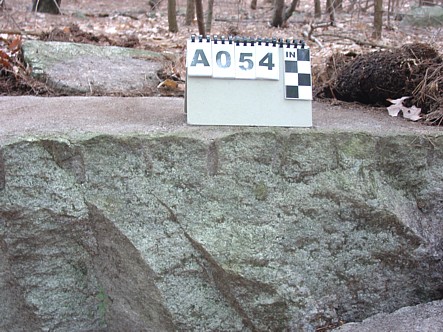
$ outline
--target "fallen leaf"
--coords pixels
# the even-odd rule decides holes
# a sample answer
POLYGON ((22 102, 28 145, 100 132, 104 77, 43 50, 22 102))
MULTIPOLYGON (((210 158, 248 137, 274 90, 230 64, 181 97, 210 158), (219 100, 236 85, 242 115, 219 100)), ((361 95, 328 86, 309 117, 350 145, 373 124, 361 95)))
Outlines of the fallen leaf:
POLYGON ((8 47, 11 53, 12 54, 16 53, 21 49, 22 41, 21 36, 17 36, 9 43, 8 47))
POLYGON ((178 86, 178 82, 175 81, 170 79, 166 79, 157 86, 157 88, 163 87, 167 88, 176 89, 178 86))
POLYGON ((406 108, 406 107, 402 110, 403 116, 403 117, 412 121, 416 121, 422 118, 422 117, 419 116, 421 112, 421 108, 418 108, 414 105, 409 108, 406 108))
POLYGON ((387 108, 388 112, 390 116, 398 116, 398 114, 402 109, 403 107, 404 106, 395 104, 388 107, 387 108))
POLYGON ((409 108, 403 105, 403 101, 406 99, 411 98, 410 96, 405 96, 398 99, 393 100, 391 99, 386 99, 394 105, 387 107, 388 112, 390 116, 398 116, 399 113, 402 112, 403 117, 412 121, 416 121, 422 118, 419 116, 421 112, 421 108, 418 108, 414 105, 409 108))

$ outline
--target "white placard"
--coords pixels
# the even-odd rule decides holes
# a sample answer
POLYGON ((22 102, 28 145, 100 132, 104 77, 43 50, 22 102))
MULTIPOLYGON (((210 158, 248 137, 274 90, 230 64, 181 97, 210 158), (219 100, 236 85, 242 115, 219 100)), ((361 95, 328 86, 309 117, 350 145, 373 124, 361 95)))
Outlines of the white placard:
POLYGON ((255 70, 256 62, 255 51, 255 47, 249 43, 240 42, 239 45, 235 45, 235 78, 240 79, 256 79, 255 70))
POLYGON ((267 45, 262 41, 260 46, 257 42, 255 47, 256 59, 256 64, 255 68, 256 74, 256 78, 263 79, 279 80, 280 66, 280 55, 279 46, 273 46, 272 42, 267 45))
POLYGON ((236 78, 235 67, 235 49, 234 44, 231 40, 231 44, 226 40, 214 40, 212 43, 212 63, 213 69, 212 74, 214 78, 236 78))
POLYGON ((197 37, 193 34, 187 44, 188 48, 186 59, 187 67, 185 98, 185 109, 188 124, 197 125, 222 125, 304 127, 312 127, 312 75, 310 65, 310 50, 305 44, 296 40, 269 38, 230 37, 218 36, 197 37))
POLYGON ((195 37, 195 41, 191 40, 191 39, 187 41, 187 51, 186 60, 187 72, 188 76, 212 76, 213 65, 211 65, 212 59, 212 52, 211 41, 204 38, 200 39, 195 37))

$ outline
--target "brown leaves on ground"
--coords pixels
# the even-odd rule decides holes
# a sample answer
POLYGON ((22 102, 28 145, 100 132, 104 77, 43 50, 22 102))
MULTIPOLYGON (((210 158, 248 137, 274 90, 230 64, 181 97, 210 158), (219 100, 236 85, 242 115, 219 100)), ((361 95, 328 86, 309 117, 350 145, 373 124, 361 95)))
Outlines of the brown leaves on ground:
POLYGON ((21 69, 24 69, 22 64, 18 60, 18 55, 21 49, 22 41, 21 36, 16 36, 12 38, 7 39, 0 37, 0 61, 1 69, 3 73, 11 73, 18 74, 21 69))
POLYGON ((46 95, 49 91, 45 84, 35 80, 29 75, 30 71, 24 63, 21 54, 22 36, 13 36, 7 39, 0 36, 0 95, 21 95, 25 94, 40 95, 46 95))
POLYGON ((70 23, 70 25, 62 28, 57 27, 52 30, 48 32, 41 32, 40 39, 44 41, 56 41, 67 42, 84 43, 100 45, 105 46, 115 46, 135 48, 141 45, 137 36, 131 35, 121 37, 113 38, 108 37, 102 34, 96 35, 92 33, 88 32, 82 31, 77 24, 70 23))

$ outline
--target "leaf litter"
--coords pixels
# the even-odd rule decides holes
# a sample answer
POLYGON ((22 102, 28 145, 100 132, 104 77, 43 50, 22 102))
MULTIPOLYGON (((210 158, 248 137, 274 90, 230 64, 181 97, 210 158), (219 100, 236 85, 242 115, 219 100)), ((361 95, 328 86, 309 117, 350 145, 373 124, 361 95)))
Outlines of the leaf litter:
MULTIPOLYGON (((119 2, 88 0, 65 1, 61 6, 62 15, 53 15, 30 12, 30 0, 16 0, 6 4, 6 8, 0 12, 0 45, 2 61, 14 62, 12 68, 1 65, 0 94, 20 94, 55 95, 44 84, 32 80, 20 54, 13 56, 9 54, 9 41, 21 35, 23 39, 55 40, 132 47, 164 53, 164 69, 159 75, 161 80, 156 93, 160 95, 182 95, 185 77, 184 55, 186 40, 191 33, 198 33, 196 21, 189 26, 184 25, 186 0, 177 0, 179 33, 168 33, 166 9, 167 1, 159 1, 153 10, 145 0, 127 0, 119 2)), ((258 2, 257 10, 250 10, 250 2, 224 0, 217 4, 211 34, 235 34, 254 37, 259 36, 303 39, 307 35, 315 35, 321 46, 310 40, 306 41, 311 50, 313 81, 316 97, 336 98, 335 94, 325 95, 323 87, 339 71, 341 66, 359 57, 371 54, 377 59, 377 53, 399 48, 407 44, 429 44, 439 53, 443 48, 443 40, 440 35, 441 27, 422 28, 404 26, 392 16, 384 26, 382 40, 373 40, 368 32, 372 31, 372 8, 351 8, 354 2, 344 0, 343 10, 337 9, 335 25, 321 24, 330 18, 326 12, 319 18, 313 18, 313 1, 301 0, 294 14, 284 28, 279 29, 268 26, 272 16, 272 4, 265 0, 258 2)), ((401 70, 418 66, 425 71, 422 77, 412 77, 403 93, 387 95, 371 104, 387 106, 387 99, 394 99, 408 95, 412 96, 404 107, 415 106, 422 109, 425 124, 442 125, 443 109, 442 77, 442 63, 416 63, 411 56, 403 64, 401 70)), ((400 1, 396 12, 403 12, 410 9, 409 1, 400 1)))

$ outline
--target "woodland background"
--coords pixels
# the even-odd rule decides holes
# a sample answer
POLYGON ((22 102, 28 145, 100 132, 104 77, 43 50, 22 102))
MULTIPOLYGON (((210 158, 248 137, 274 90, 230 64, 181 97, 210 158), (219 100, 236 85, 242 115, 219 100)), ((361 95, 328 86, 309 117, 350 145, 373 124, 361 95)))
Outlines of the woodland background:
MULTIPOLYGON (((11 72, 15 79, 23 79, 30 71, 20 62, 19 45, 23 39, 60 40, 132 47, 157 51, 177 60, 172 62, 171 73, 184 80, 184 57, 186 40, 191 34, 208 33, 222 35, 236 35, 252 37, 270 37, 304 39, 311 48, 313 79, 314 89, 321 86, 330 79, 335 62, 334 53, 353 56, 398 48, 406 44, 421 43, 429 45, 441 54, 443 43, 441 22, 427 26, 415 25, 406 22, 410 11, 419 6, 438 6, 443 4, 443 0, 290 0, 119 0, 0 0, 0 51, 2 55, 1 82, 6 76, 11 83, 11 72), (37 12, 45 2, 54 5, 59 15, 37 12)), ((12 88, 4 85, 0 87, 0 94, 18 94, 34 93, 29 89, 12 88)))

